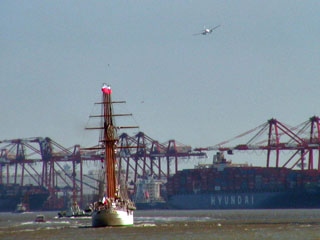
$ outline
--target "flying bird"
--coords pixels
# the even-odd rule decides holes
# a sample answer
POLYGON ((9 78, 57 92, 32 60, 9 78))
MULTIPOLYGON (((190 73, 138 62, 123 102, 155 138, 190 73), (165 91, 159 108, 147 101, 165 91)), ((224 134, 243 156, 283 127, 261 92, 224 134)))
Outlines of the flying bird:
POLYGON ((208 28, 204 29, 202 32, 193 34, 194 35, 204 35, 211 34, 213 31, 214 30, 222 25, 218 25, 210 29, 208 28))

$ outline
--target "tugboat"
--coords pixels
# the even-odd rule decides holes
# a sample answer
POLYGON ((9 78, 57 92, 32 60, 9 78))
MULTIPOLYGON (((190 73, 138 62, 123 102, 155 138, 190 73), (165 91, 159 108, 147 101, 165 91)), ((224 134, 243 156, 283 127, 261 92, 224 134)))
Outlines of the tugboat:
POLYGON ((72 205, 70 209, 71 210, 65 211, 61 211, 58 213, 58 217, 61 218, 65 217, 70 218, 87 217, 91 217, 92 213, 92 207, 91 209, 89 205, 85 210, 80 209, 80 208, 77 202, 75 200, 72 205))
POLYGON ((116 155, 118 138, 117 133, 117 128, 114 124, 114 117, 112 105, 114 103, 111 99, 111 95, 112 91, 110 85, 103 84, 102 89, 102 103, 102 112, 101 116, 97 116, 103 118, 103 126, 99 128, 90 128, 93 129, 101 129, 103 132, 100 138, 100 145, 104 152, 103 158, 104 166, 104 173, 106 181, 106 187, 103 199, 101 201, 94 203, 92 217, 92 227, 121 226, 133 225, 133 212, 135 209, 133 202, 127 197, 123 188, 117 181, 117 172, 116 155))
POLYGON ((19 205, 18 203, 14 212, 15 213, 22 213, 28 210, 27 209, 27 208, 25 204, 21 203, 19 203, 19 205))

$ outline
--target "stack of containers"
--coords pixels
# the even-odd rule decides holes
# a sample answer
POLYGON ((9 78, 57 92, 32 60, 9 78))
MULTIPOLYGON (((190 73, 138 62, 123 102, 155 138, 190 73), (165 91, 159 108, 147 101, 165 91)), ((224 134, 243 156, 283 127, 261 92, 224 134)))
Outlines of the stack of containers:
POLYGON ((286 190, 293 191, 298 188, 307 188, 320 186, 320 172, 316 170, 293 170, 285 168, 246 167, 227 167, 223 169, 219 168, 189 169, 177 172, 174 176, 170 177, 167 184, 167 191, 168 195, 181 194, 210 193, 222 191, 233 192, 252 192, 275 191, 284 191, 286 190))

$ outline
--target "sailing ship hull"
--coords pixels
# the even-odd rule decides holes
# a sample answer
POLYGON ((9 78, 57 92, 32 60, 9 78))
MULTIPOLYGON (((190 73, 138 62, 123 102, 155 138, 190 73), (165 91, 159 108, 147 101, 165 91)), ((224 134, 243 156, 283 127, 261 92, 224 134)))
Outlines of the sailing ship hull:
POLYGON ((124 226, 133 225, 133 212, 131 211, 122 210, 110 209, 104 209, 102 210, 94 211, 92 217, 92 226, 95 227, 116 226, 124 226))

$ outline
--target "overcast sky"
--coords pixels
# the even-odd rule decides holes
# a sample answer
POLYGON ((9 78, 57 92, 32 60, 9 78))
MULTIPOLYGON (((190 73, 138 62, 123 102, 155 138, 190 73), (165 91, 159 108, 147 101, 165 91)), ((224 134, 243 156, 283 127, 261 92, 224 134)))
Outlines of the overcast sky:
POLYGON ((128 120, 128 124, 139 125, 141 131, 161 142, 173 139, 193 147, 204 147, 211 146, 258 126, 273 117, 284 123, 294 126, 319 113, 320 65, 320 1, 265 1, 175 0, 80 1, 50 1, 40 0, 22 1, 2 0, 0 4, 0 139, 26 138, 39 136, 48 137, 67 147, 77 144, 88 146, 96 144, 98 140, 95 134, 85 132, 89 114, 99 113, 99 109, 93 104, 101 99, 101 84, 105 82, 112 86, 114 100, 126 100, 127 104, 120 111, 134 114, 134 119, 128 120), (193 34, 217 25, 222 25, 211 34, 206 36, 193 34))

